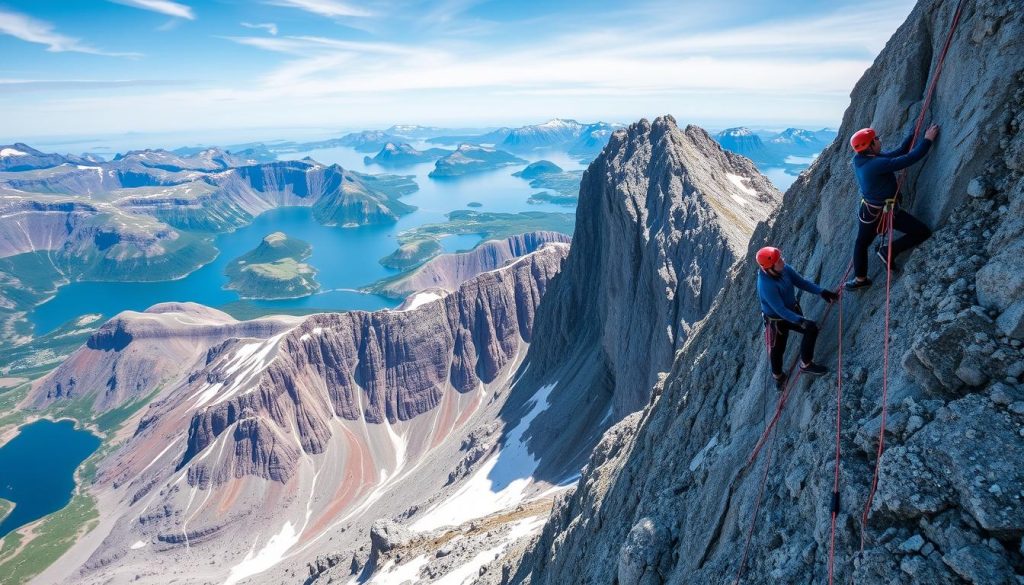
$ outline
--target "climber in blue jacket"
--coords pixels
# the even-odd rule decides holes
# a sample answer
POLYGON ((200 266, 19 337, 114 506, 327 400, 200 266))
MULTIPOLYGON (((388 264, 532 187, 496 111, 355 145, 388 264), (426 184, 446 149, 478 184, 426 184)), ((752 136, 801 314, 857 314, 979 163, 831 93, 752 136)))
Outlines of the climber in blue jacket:
MULTIPOLYGON (((854 277, 845 284, 846 290, 855 290, 869 286, 873 283, 867 276, 868 249, 878 234, 878 223, 883 216, 887 202, 891 202, 894 207, 892 228, 904 234, 892 243, 891 255, 893 259, 899 254, 922 243, 931 236, 931 231, 924 223, 899 207, 898 181, 895 173, 912 165, 920 160, 927 154, 939 132, 938 125, 932 125, 925 132, 924 139, 911 149, 914 136, 908 136, 897 150, 883 152, 876 132, 870 128, 861 129, 851 137, 850 145, 857 154, 852 159, 853 168, 862 194, 862 200, 858 213, 858 231, 854 249, 854 277)), ((876 248, 876 254, 885 266, 889 261, 886 241, 876 248)), ((897 270, 894 262, 890 269, 897 270)))
POLYGON ((804 318, 795 294, 795 287, 820 296, 829 304, 839 299, 837 294, 805 279, 793 268, 785 264, 780 249, 765 246, 756 253, 756 260, 759 266, 757 286, 760 303, 765 322, 772 374, 780 388, 785 385, 786 375, 782 369, 783 357, 787 343, 789 331, 796 331, 802 334, 800 371, 813 375, 825 375, 829 370, 813 361, 814 348, 819 330, 815 321, 804 318))

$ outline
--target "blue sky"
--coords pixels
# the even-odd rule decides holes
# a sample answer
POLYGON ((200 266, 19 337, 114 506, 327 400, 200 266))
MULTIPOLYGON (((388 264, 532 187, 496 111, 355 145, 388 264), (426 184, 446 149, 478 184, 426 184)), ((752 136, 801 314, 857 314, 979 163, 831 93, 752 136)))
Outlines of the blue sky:
POLYGON ((233 129, 369 128, 404 123, 468 126, 534 123, 556 116, 622 122, 671 112, 678 120, 716 127, 733 124, 835 126, 847 104, 850 88, 913 7, 913 0, 845 0, 587 1, 371 0, 360 2, 341 0, 0 0, 0 143, 40 136, 175 132, 199 135, 233 129))

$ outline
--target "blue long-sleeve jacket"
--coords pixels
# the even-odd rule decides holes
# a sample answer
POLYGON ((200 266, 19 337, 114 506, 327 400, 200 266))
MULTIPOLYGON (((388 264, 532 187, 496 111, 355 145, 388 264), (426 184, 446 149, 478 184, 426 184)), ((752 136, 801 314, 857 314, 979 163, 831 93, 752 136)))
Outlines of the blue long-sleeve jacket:
POLYGON ((874 205, 882 205, 886 199, 896 196, 898 183, 895 173, 900 170, 908 167, 922 159, 928 152, 932 144, 932 140, 923 139, 910 151, 910 145, 914 136, 908 136, 897 149, 873 155, 861 153, 854 156, 852 162, 862 195, 865 200, 874 205))
POLYGON ((787 264, 779 276, 773 276, 762 270, 758 271, 757 287, 762 311, 768 317, 784 319, 795 324, 799 324, 803 318, 795 310, 796 306, 795 287, 817 295, 821 294, 822 290, 818 285, 803 278, 798 272, 787 264))

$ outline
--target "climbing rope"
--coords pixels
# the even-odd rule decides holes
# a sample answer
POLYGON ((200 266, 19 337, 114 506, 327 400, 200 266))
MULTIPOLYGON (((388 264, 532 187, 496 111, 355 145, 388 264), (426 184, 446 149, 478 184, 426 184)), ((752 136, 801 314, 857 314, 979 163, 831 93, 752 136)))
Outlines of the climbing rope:
MULTIPOLYGON (((893 232, 893 217, 896 209, 894 200, 892 205, 887 205, 883 219, 887 236, 886 284, 883 350, 883 367, 881 409, 881 425, 879 430, 878 445, 872 480, 861 520, 861 532, 859 557, 863 556, 866 540, 867 525, 879 477, 881 457, 884 451, 885 435, 887 418, 888 396, 890 326, 891 276, 893 232)), ((929 84, 921 110, 916 121, 910 147, 912 149, 918 138, 931 103, 954 34, 959 23, 966 0, 959 0, 944 45, 937 61, 935 71, 929 84)), ((907 177, 907 172, 905 168, 898 178, 896 196, 898 196, 907 177)))
POLYGON ((840 509, 840 495, 839 491, 840 481, 841 446, 841 418, 843 365, 842 361, 843 353, 843 307, 842 307, 844 288, 840 288, 837 301, 839 305, 838 312, 837 384, 836 403, 836 419, 834 479, 831 507, 831 519, 829 561, 828 569, 829 575, 829 585, 833 585, 835 546, 835 539, 837 519, 840 509))

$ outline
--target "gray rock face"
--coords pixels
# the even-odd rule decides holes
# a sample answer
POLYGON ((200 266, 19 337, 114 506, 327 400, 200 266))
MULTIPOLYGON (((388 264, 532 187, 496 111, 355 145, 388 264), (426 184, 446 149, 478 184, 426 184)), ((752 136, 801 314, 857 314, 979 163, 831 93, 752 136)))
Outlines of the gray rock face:
POLYGON ((408 546, 415 536, 411 531, 394 521, 387 519, 379 519, 374 521, 370 528, 371 554, 383 552, 388 552, 394 549, 408 546))
POLYGON ((703 130, 692 125, 680 131, 671 117, 663 117, 651 123, 644 120, 614 134, 606 148, 583 175, 572 249, 547 301, 539 309, 537 343, 530 348, 531 377, 584 387, 587 395, 609 393, 613 398, 614 417, 620 418, 646 404, 659 372, 669 369, 674 352, 683 345, 693 327, 705 316, 734 262, 741 256, 756 223, 765 218, 781 196, 748 159, 726 152, 703 130))
POLYGON ((658 582, 658 565, 661 558, 671 548, 667 532, 662 527, 658 526, 649 518, 642 518, 629 532, 619 554, 618 575, 618 582, 622 585, 644 585, 658 582))
POLYGON ((567 243, 571 241, 571 237, 557 232, 539 231, 516 235, 502 240, 484 242, 469 252, 443 255, 433 258, 420 267, 397 280, 388 282, 375 290, 388 295, 402 297, 414 292, 432 288, 439 288, 449 292, 454 290, 463 282, 481 273, 498 268, 515 259, 530 253, 550 242, 567 243))
MULTIPOLYGON (((865 556, 857 562, 861 523, 875 461, 874 441, 855 441, 880 415, 885 287, 878 286, 844 298, 841 498, 836 537, 836 580, 863 583, 1012 583, 1021 580, 1023 521, 1019 518, 1024 420, 1012 407, 1021 388, 1021 344, 998 331, 992 318, 1014 302, 1012 277, 1024 231, 1024 50, 1024 15, 1002 2, 981 0, 968 3, 940 80, 930 118, 944 129, 929 158, 910 172, 907 205, 933 228, 935 236, 903 261, 905 270, 893 281, 887 439, 879 485, 867 527, 865 556), (970 198, 968 183, 979 176, 991 189, 970 198), (956 348, 944 361, 938 356, 957 339, 956 348), (918 533, 922 544, 900 547, 918 533)), ((744 266, 729 276, 712 310, 678 353, 660 396, 639 414, 638 431, 613 437, 614 459, 596 451, 572 496, 558 503, 531 555, 509 562, 507 583, 613 583, 623 571, 635 576, 641 555, 622 555, 623 545, 636 539, 635 527, 645 519, 667 531, 672 553, 663 557, 652 583, 724 583, 736 580, 748 531, 753 529, 742 583, 821 583, 827 576, 837 408, 835 375, 796 383, 774 433, 754 466, 745 466, 772 413, 777 393, 770 385, 755 295, 755 270, 744 266), (766 472, 763 499, 755 517, 755 502, 766 472)), ((834 287, 849 264, 859 199, 845 143, 837 140, 793 186, 772 220, 757 227, 746 258, 766 243, 779 246, 805 275, 834 287)), ((855 88, 838 135, 845 137, 864 125, 876 127, 887 144, 898 140, 913 120, 952 17, 953 3, 924 0, 917 6, 855 88)), ((823 324, 817 360, 835 366, 837 334, 835 312, 823 324)), ((585 226, 576 230, 572 252, 610 238, 585 226)), ((666 293, 652 290, 631 297, 634 306, 662 301, 666 293)), ((805 298, 804 309, 815 319, 825 314, 821 301, 805 298)), ((571 277, 572 254, 551 292, 571 277)), ((546 330, 539 324, 537 350, 546 330)), ((663 333, 661 324, 645 332, 663 333)))

